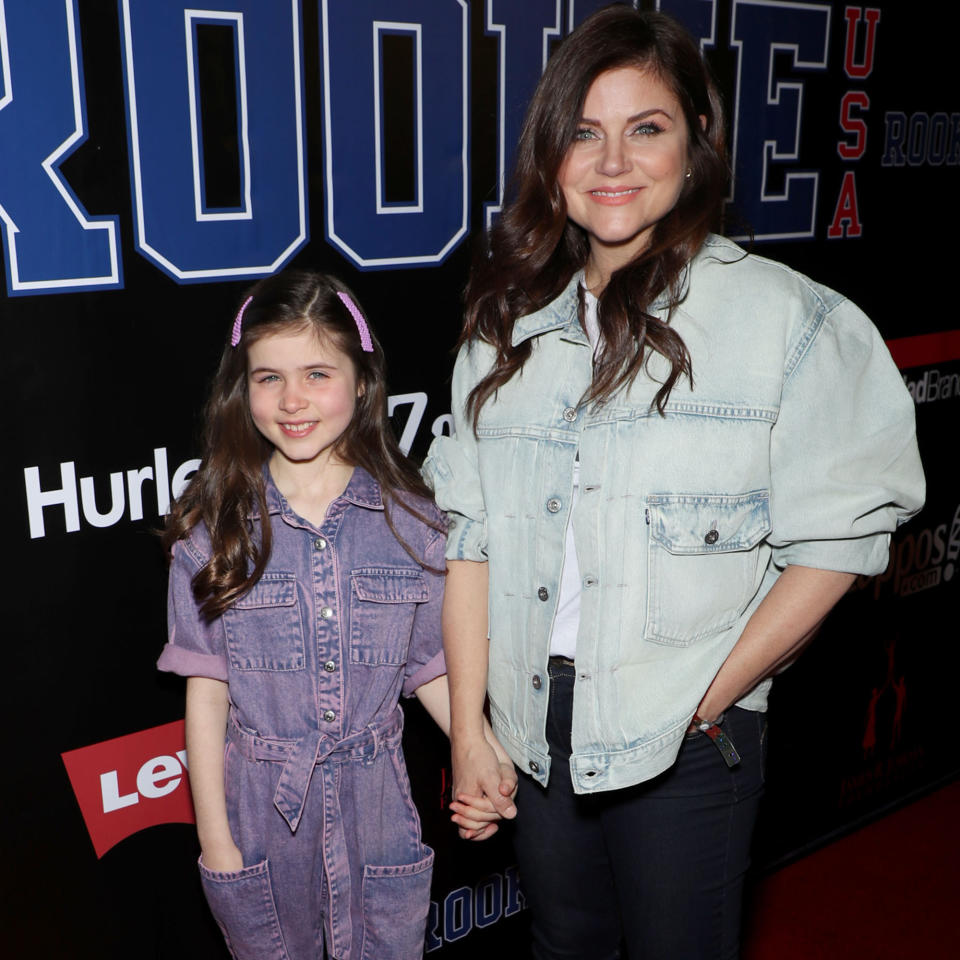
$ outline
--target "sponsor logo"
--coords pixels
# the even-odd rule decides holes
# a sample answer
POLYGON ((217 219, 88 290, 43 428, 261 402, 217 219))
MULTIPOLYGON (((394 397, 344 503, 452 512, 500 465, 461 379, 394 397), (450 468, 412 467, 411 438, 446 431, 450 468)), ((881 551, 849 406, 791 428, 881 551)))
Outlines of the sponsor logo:
POLYGON ((431 901, 425 943, 425 952, 430 953, 443 947, 445 943, 452 943, 462 939, 475 930, 483 929, 507 917, 515 915, 527 906, 520 887, 517 866, 509 866, 501 872, 488 875, 472 886, 463 886, 448 893, 442 902, 431 901))
POLYGON ((952 580, 956 573, 960 552, 960 505, 958 505, 950 522, 916 531, 901 531, 891 540, 890 561, 885 571, 876 577, 858 577, 854 589, 872 588, 876 600, 885 592, 890 591, 899 596, 908 596, 952 580))
POLYGON ((909 379, 907 375, 903 375, 904 384, 916 404, 928 403, 953 398, 960 396, 960 373, 950 373, 944 374, 938 369, 927 369, 919 379, 909 379))
POLYGON ((158 824, 195 822, 188 782, 183 721, 177 721, 136 733, 66 752, 61 755, 97 856, 101 857, 117 843, 136 832, 158 824))
MULTIPOLYGON (((166 447, 153 449, 153 463, 142 467, 112 472, 107 478, 88 476, 78 478, 75 461, 59 463, 59 481, 52 481, 48 475, 41 479, 40 466, 24 467, 25 495, 31 539, 43 538, 54 532, 74 533, 81 530, 82 521, 92 528, 108 528, 125 520, 138 522, 146 515, 163 516, 169 513, 171 502, 181 495, 202 460, 195 458, 186 460, 171 471, 166 447)), ((428 402, 427 394, 421 391, 388 396, 388 412, 398 432, 400 449, 407 455, 425 421, 424 417, 428 402)), ((441 414, 430 423, 431 437, 452 433, 451 414, 441 414)))
POLYGON ((171 499, 179 496, 200 464, 198 459, 187 460, 174 469, 171 482, 166 447, 154 448, 152 465, 110 473, 108 480, 110 504, 105 511, 100 508, 105 502, 101 487, 91 476, 80 477, 78 485, 75 462, 70 461, 59 463, 60 486, 42 486, 39 466, 24 468, 24 480, 31 539, 47 536, 46 522, 53 516, 59 518, 62 512, 65 532, 78 532, 81 528, 81 507, 83 519, 92 527, 103 528, 115 525, 125 517, 132 521, 143 519, 145 512, 145 498, 155 501, 157 515, 164 515, 169 511, 171 499))

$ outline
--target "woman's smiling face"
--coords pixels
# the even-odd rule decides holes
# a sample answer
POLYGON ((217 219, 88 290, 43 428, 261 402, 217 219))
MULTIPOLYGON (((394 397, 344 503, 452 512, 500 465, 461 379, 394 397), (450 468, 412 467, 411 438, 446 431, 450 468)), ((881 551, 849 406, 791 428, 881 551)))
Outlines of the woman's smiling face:
POLYGON ((624 66, 600 74, 588 89, 576 135, 560 168, 558 180, 565 197, 568 217, 587 232, 593 258, 601 257, 615 269, 634 259, 648 244, 653 227, 675 207, 684 185, 687 168, 688 129, 680 103, 670 89, 653 72, 624 66))

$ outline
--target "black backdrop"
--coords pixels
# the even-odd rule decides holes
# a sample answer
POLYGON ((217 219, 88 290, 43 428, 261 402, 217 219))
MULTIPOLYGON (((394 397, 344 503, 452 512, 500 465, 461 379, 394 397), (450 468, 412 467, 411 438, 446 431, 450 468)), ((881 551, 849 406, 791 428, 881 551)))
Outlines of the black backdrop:
MULTIPOLYGON (((2 880, 5 954, 20 957, 224 957, 200 893, 182 749, 183 682, 153 669, 164 640, 165 571, 154 530, 197 454, 197 413, 242 287, 286 262, 335 272, 356 289, 388 352, 396 427, 419 457, 446 422, 449 375, 472 239, 495 212, 504 157, 509 158, 522 108, 552 43, 598 4, 565 0, 463 2, 459 0, 237 0, 196 10, 168 0, 3 0, 0 4, 0 190, 5 290, 0 296, 5 359, 18 415, 8 415, 3 506, 10 541, 4 577, 8 607, 4 832, 12 866, 2 880)), ((874 7, 750 0, 664 0, 701 38, 725 90, 737 178, 731 208, 755 228, 755 251, 787 262, 850 295, 876 320, 917 402, 918 430, 929 482, 928 506, 895 537, 886 574, 856 584, 810 651, 774 688, 768 794, 757 838, 757 863, 773 864, 957 772, 958 753, 950 708, 957 670, 956 602, 960 553, 960 491, 956 482, 960 340, 952 289, 960 133, 953 55, 960 15, 949 5, 879 3, 874 7)), ((526 956, 523 903, 508 843, 461 844, 447 825, 445 744, 414 705, 408 710, 407 755, 427 839, 438 850, 428 951, 467 957, 510 943, 509 956, 526 956)))

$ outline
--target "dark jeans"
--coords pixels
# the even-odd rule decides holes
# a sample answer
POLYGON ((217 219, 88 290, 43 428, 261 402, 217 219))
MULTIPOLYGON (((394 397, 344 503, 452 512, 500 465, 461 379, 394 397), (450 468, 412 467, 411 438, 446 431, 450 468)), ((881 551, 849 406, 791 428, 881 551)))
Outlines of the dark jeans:
POLYGON ((568 769, 575 667, 550 663, 551 686, 547 733, 551 757, 550 783, 545 790, 525 774, 520 777, 515 842, 522 886, 532 913, 533 955, 538 960, 601 960, 623 956, 633 960, 724 960, 737 957, 743 884, 749 861, 750 842, 763 785, 766 716, 732 707, 722 724, 743 759, 737 767, 728 768, 715 745, 700 732, 684 740, 676 765, 651 781, 625 789, 584 796, 574 795, 568 769))

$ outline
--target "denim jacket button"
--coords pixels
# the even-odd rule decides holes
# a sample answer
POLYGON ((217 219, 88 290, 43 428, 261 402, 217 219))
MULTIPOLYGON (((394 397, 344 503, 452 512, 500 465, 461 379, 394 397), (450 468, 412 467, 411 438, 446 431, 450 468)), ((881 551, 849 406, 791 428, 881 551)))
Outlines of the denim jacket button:
POLYGON ((542 680, 540 676, 535 674, 532 678, 532 685, 535 690, 541 689, 542 684, 542 680))
POLYGON ((528 762, 529 769, 534 773, 538 773, 540 769, 539 764, 535 761, 532 760, 528 762))
POLYGON ((704 542, 709 545, 715 544, 719 539, 719 532, 715 529, 710 529, 704 537, 704 542))
POLYGON ((554 497, 549 499, 546 504, 547 510, 551 513, 557 513, 561 509, 562 503, 560 499, 554 497))
POLYGON ((321 618, 326 620, 333 617, 333 609, 327 606, 325 606, 320 609, 319 613, 321 618))
POLYGON ((540 586, 537 593, 539 599, 542 601, 548 600, 549 596, 549 592, 545 586, 540 586))
POLYGON ((335 672, 336 668, 336 663, 331 660, 325 663, 323 667, 324 670, 329 673, 335 672))
POLYGON ((317 551, 325 550, 328 544, 326 539, 322 537, 318 537, 314 542, 314 546, 317 551))
POLYGON ((335 711, 328 710, 323 713, 323 719, 327 722, 331 722, 335 721, 336 717, 335 711))
POLYGON ((577 412, 576 408, 572 407, 568 407, 564 409, 562 416, 564 420, 568 422, 574 422, 577 418, 577 412))

